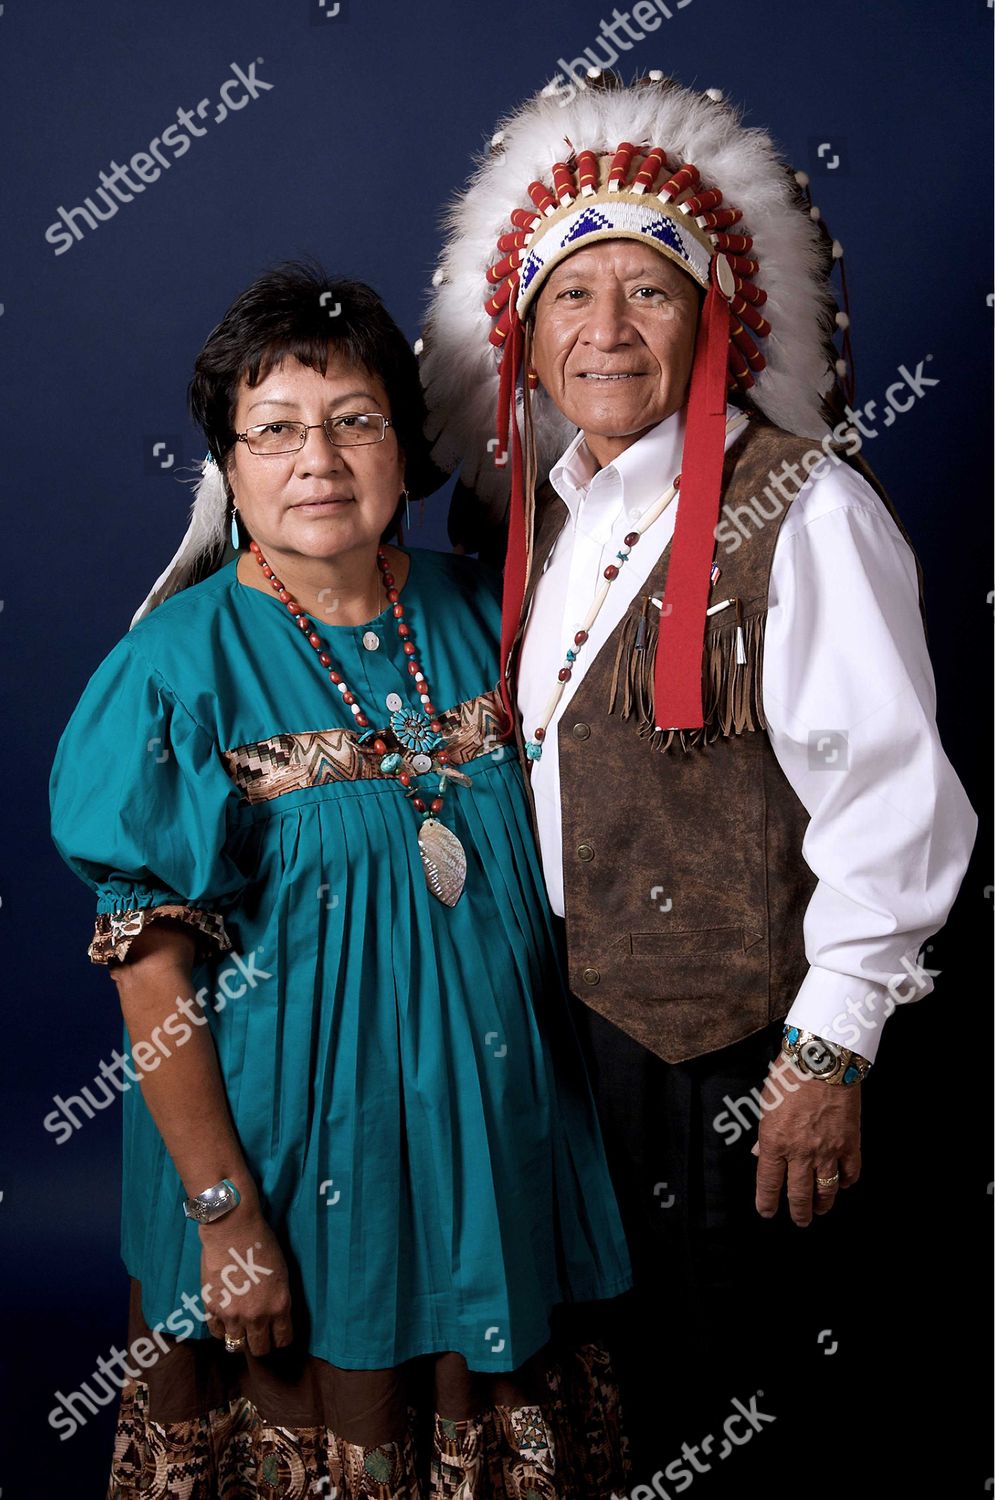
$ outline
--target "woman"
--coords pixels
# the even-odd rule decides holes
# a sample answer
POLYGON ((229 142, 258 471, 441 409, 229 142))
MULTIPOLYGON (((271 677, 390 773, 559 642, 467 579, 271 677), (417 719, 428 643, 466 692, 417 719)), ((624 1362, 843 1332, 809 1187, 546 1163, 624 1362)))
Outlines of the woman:
POLYGON ((223 483, 237 554, 227 563, 203 535, 159 594, 185 584, 137 621, 92 676, 59 745, 51 782, 53 837, 63 857, 98 895, 92 957, 115 978, 141 1089, 125 1093, 123 1257, 132 1279, 130 1342, 144 1336, 156 1352, 123 1390, 109 1496, 215 1496, 606 1496, 627 1477, 616 1396, 605 1350, 581 1336, 597 1309, 568 1306, 617 1296, 631 1284, 629 1263, 583 1066, 566 1008, 516 757, 502 745, 496 681, 501 608, 496 577, 466 558, 386 545, 409 493, 427 489, 417 365, 403 337, 371 289, 293 263, 261 278, 236 300, 199 355, 190 400, 223 483))

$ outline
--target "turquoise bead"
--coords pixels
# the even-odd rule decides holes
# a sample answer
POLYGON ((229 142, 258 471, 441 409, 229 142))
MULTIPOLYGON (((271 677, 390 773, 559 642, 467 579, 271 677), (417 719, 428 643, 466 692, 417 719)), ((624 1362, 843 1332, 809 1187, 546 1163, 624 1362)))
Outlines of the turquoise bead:
POLYGON ((380 770, 385 774, 391 774, 400 768, 403 763, 403 758, 398 752, 392 752, 383 757, 380 763, 380 770))
POLYGON ((542 755, 542 745, 534 741, 527 741, 525 746, 527 758, 532 761, 536 761, 540 759, 542 755))

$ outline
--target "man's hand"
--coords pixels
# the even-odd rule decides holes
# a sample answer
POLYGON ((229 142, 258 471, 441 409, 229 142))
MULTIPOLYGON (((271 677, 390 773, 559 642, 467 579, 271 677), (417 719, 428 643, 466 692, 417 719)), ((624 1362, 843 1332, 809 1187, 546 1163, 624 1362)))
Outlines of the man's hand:
POLYGON ((799 1226, 810 1224, 813 1214, 826 1214, 834 1204, 838 1189, 857 1182, 860 1171, 860 1083, 838 1087, 801 1074, 788 1059, 779 1056, 772 1064, 761 1095, 765 1108, 759 1123, 758 1140, 751 1150, 758 1157, 756 1207, 762 1217, 773 1217, 778 1207, 782 1187, 787 1173, 787 1198, 792 1220, 799 1226), (839 1172, 839 1180, 829 1186, 819 1186, 817 1178, 830 1179, 839 1172))

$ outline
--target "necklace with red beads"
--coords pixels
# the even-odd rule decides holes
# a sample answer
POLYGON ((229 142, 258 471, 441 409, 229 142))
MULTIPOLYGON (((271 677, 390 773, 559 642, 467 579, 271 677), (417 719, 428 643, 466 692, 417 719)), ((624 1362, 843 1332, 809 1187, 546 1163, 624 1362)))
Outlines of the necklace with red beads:
POLYGON ((377 565, 407 661, 407 668, 420 699, 422 711, 405 709, 398 696, 398 707, 391 711, 389 727, 377 732, 337 667, 310 617, 271 568, 254 538, 248 545, 277 597, 285 606, 354 717, 361 743, 372 740, 372 748, 381 756, 379 768, 383 776, 397 780, 421 820, 417 838, 428 888, 445 905, 454 906, 462 891, 466 874, 466 855, 460 840, 434 816, 443 810, 447 781, 460 776, 451 767, 443 727, 431 698, 429 683, 418 659, 418 652, 385 550, 377 548, 377 565), (416 778, 434 772, 440 777, 436 794, 430 797, 417 785, 416 778))
MULTIPOLYGON (((616 554, 616 560, 605 567, 588 613, 565 654, 564 665, 560 668, 540 723, 533 730, 532 737, 525 742, 526 757, 531 761, 539 761, 543 752, 543 741, 568 683, 572 678, 575 663, 604 604, 611 587, 640 538, 659 517, 677 494, 681 483, 681 476, 679 472, 672 483, 641 519, 641 524, 635 527, 624 536, 622 547, 616 554)), ((747 420, 745 413, 737 412, 727 419, 726 434, 738 432, 747 420)), ((713 566, 713 583, 718 570, 713 566)))

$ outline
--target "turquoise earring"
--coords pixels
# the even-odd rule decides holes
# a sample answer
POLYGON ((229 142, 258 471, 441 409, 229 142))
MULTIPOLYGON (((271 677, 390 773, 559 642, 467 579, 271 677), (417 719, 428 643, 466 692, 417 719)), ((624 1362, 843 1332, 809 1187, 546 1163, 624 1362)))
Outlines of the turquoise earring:
POLYGON ((238 514, 237 507, 233 506, 230 529, 230 535, 232 548, 236 551, 240 551, 241 543, 238 522, 238 514))

